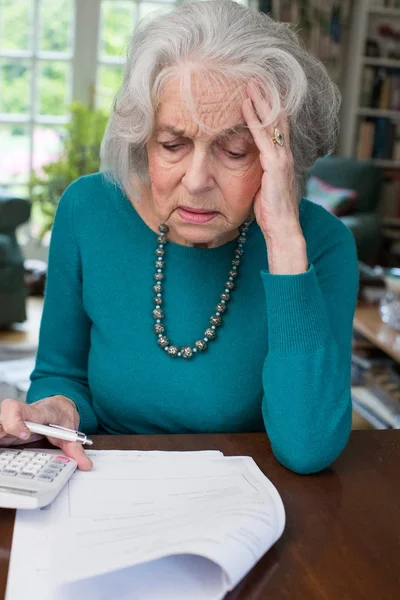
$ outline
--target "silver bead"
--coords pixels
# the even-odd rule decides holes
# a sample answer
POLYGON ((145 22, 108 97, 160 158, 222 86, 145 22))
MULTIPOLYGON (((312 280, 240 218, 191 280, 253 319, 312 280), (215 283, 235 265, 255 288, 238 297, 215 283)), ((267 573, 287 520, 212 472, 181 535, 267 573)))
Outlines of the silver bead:
POLYGON ((164 318, 164 311, 163 313, 162 309, 154 309, 152 314, 154 319, 160 319, 164 318))
POLYGON ((158 344, 161 348, 165 348, 165 347, 169 346, 169 341, 167 337, 163 335, 162 336, 158 338, 157 342, 158 344))
POLYGON ((158 228, 161 233, 168 233, 169 231, 169 227, 165 224, 163 223, 159 225, 159 228, 158 228))
POLYGON ((243 244, 245 243, 247 238, 243 236, 240 236, 237 241, 239 243, 243 244))
POLYGON ((156 281, 162 281, 164 278, 164 274, 162 273, 157 273, 159 272, 155 273, 154 277, 156 281))
POLYGON ((160 260, 157 260, 155 264, 155 265, 157 269, 161 269, 164 268, 165 264, 164 261, 160 260))
POLYGON ((226 288, 230 290, 234 289, 235 285, 233 281, 229 281, 229 280, 225 282, 225 284, 226 288))
POLYGON ((240 259, 238 258, 234 258, 236 259, 232 260, 232 265, 237 267, 240 266, 240 259))
POLYGON ((156 306, 158 305, 161 306, 163 302, 163 298, 161 297, 155 297, 154 296, 153 301, 156 306))
POLYGON ((177 357, 179 352, 179 349, 175 346, 169 346, 168 351, 169 356, 173 357, 177 357))
POLYGON ((216 331, 210 328, 207 328, 205 332, 205 337, 210 340, 211 340, 215 339, 216 335, 216 331))
POLYGON ((157 293, 161 293, 162 291, 162 285, 161 283, 157 283, 153 286, 153 290, 157 295, 157 293))
POLYGON ((208 346, 206 341, 203 340, 199 340, 195 342, 195 346, 197 350, 197 351, 202 352, 206 351, 208 346))
POLYGON ((157 256, 162 257, 165 253, 165 252, 164 248, 157 248, 155 252, 157 256))
POLYGON ((221 300, 224 300, 225 302, 229 301, 231 297, 229 293, 223 292, 220 296, 221 300))
POLYGON ((235 251, 235 258, 239 257, 243 255, 243 248, 237 247, 235 251))
POLYGON ((222 314, 224 314, 227 308, 226 304, 218 303, 216 306, 216 311, 222 314))
POLYGON ((166 244, 168 240, 167 240, 165 236, 163 236, 159 235, 158 237, 157 235, 157 240, 159 244, 166 244))
POLYGON ((191 358, 193 355, 193 351, 191 347, 189 346, 184 346, 186 347, 182 347, 180 353, 181 351, 181 356, 185 359, 191 358))
POLYGON ((157 322, 154 326, 154 332, 157 334, 163 334, 165 332, 165 328, 162 324, 158 323, 157 322))
POLYGON ((238 272, 237 271, 232 269, 232 270, 229 271, 230 278, 231 277, 236 278, 238 276, 238 272))
POLYGON ((220 316, 214 315, 210 318, 210 324, 213 326, 219 326, 222 324, 222 320, 220 316))

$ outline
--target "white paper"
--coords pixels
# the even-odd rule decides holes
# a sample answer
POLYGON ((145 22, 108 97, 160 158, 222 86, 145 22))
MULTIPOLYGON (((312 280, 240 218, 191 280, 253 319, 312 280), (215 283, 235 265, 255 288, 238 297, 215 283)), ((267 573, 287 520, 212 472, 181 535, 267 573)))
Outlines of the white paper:
POLYGON ((162 600, 217 600, 236 585, 282 534, 285 519, 283 505, 275 488, 249 457, 224 457, 219 453, 166 453, 118 451, 88 451, 96 467, 90 472, 76 472, 49 510, 17 513, 7 594, 6 600, 22 600, 28 589, 32 599, 32 589, 39 590, 37 596, 43 600, 109 599, 117 597, 122 600, 159 600, 162 588, 162 600), (24 574, 24 583, 18 582, 15 573, 28 554, 31 562, 29 573, 24 574), (36 566, 32 560, 32 547, 29 543, 37 533, 35 549, 36 566))

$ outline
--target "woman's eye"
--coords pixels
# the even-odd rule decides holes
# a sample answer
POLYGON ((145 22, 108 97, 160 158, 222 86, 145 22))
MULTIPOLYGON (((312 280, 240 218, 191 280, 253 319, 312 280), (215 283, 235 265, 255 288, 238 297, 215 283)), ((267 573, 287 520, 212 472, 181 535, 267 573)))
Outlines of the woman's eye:
POLYGON ((238 153, 227 151, 227 154, 230 158, 235 159, 241 159, 245 157, 247 155, 244 153, 238 153))
POLYGON ((181 148, 182 144, 169 144, 161 143, 162 147, 168 151, 172 152, 176 152, 181 148))

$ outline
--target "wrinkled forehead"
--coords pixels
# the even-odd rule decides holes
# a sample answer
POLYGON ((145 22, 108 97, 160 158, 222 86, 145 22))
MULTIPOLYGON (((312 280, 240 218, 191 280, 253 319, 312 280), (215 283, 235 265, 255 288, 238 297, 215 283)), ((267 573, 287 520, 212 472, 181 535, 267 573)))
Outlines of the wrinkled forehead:
POLYGON ((192 136, 204 134, 208 135, 231 134, 246 134, 248 130, 242 114, 242 104, 245 97, 245 84, 239 85, 235 82, 211 80, 199 76, 190 80, 190 86, 185 84, 180 78, 175 78, 165 83, 161 92, 156 116, 155 127, 157 131, 172 129, 183 132, 187 135, 192 136))

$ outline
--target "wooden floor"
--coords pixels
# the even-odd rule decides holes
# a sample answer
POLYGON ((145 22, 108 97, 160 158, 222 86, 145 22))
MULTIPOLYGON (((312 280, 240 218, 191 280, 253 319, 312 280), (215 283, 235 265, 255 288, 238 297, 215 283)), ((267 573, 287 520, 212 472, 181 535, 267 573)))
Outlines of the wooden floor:
MULTIPOLYGON (((5 347, 10 345, 14 348, 19 346, 23 349, 27 347, 36 347, 38 343, 38 337, 43 306, 43 298, 37 297, 29 297, 27 303, 27 309, 28 319, 25 323, 19 324, 15 324, 11 330, 0 330, 0 346, 5 347)), ((372 426, 359 415, 353 411, 353 418, 352 429, 372 429, 372 426)))

